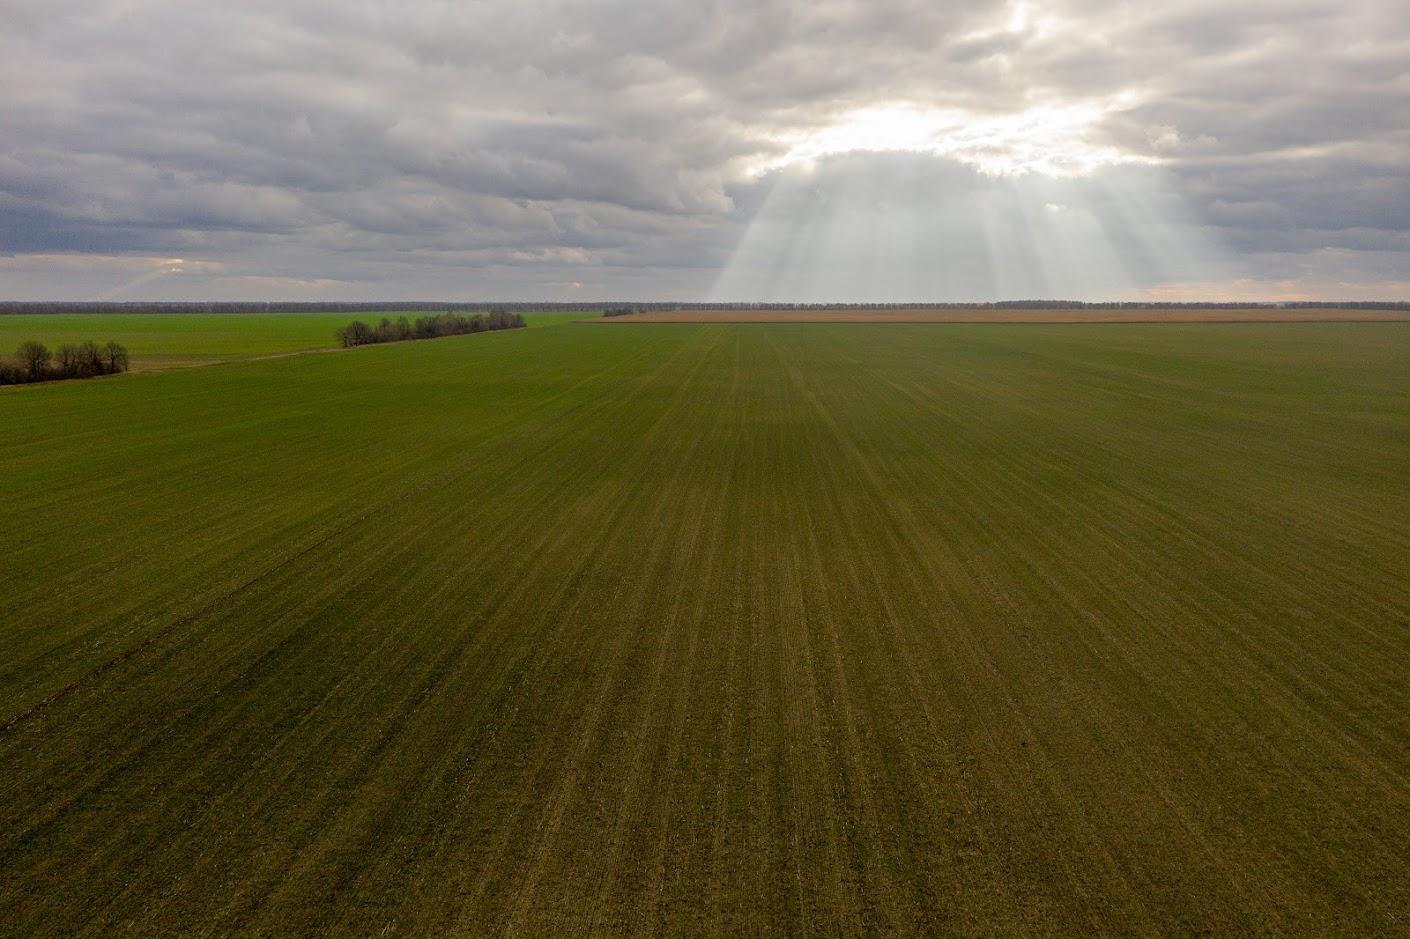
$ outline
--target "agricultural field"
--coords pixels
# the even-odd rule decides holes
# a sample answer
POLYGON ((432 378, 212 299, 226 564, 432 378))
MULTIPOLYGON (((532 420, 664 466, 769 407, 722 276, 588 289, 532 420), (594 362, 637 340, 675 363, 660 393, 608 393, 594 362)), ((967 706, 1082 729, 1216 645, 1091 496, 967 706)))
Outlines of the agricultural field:
POLYGON ((634 313, 614 313, 594 322, 621 324, 640 323, 1012 323, 1050 324, 1055 323, 1219 323, 1410 322, 1410 309, 1354 307, 1283 307, 1263 305, 1243 308, 1222 306, 1044 307, 991 307, 969 306, 909 308, 885 305, 868 307, 829 306, 762 309, 739 307, 639 311, 634 313))
MULTIPOLYGON (((273 314, 83 314, 0 315, 0 356, 10 356, 21 342, 34 339, 54 349, 60 344, 88 340, 121 342, 130 350, 134 371, 150 371, 333 348, 338 344, 333 334, 353 319, 377 321, 377 314, 323 313, 273 314)), ((581 318, 583 314, 525 313, 529 326, 557 324, 581 318)))
MULTIPOLYGON (((562 325, 0 391, 0 934, 343 934, 1404 934, 1410 912, 1410 324, 906 325, 562 325)), ((247 338, 173 323, 148 355, 205 361, 221 348, 252 356, 330 337, 336 324, 247 338)))

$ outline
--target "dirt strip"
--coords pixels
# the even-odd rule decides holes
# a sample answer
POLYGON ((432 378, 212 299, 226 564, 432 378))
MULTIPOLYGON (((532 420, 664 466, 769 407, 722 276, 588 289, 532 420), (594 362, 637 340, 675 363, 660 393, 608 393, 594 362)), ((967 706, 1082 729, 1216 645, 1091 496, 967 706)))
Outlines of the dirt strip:
POLYGON ((1410 310, 1338 308, 1295 309, 1271 307, 1227 308, 1088 308, 1058 309, 1030 308, 848 308, 777 310, 715 309, 656 311, 590 319, 602 323, 1053 323, 1227 323, 1250 322, 1410 322, 1410 310))

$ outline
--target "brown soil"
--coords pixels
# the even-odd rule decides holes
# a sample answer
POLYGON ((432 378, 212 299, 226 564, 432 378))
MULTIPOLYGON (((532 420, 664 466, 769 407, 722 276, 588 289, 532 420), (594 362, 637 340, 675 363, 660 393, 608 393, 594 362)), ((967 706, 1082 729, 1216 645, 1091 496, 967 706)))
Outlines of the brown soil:
POLYGON ((906 309, 902 308, 877 309, 719 310, 714 309, 649 312, 610 317, 600 317, 589 321, 605 323, 1122 323, 1273 322, 1365 322, 1410 321, 1410 310, 1338 308, 1296 309, 1254 307, 1248 308, 1186 308, 1063 309, 1011 308, 906 309))

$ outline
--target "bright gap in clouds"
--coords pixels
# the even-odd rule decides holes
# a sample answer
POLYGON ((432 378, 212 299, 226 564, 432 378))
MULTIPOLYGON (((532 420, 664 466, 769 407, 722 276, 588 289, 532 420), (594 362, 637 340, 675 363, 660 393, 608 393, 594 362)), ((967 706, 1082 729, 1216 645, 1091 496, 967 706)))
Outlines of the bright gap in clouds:
POLYGON ((782 139, 787 151, 754 166, 753 177, 767 192, 711 293, 715 300, 830 301, 986 300, 1053 298, 1100 300, 1133 298, 1157 284, 1211 278, 1225 269, 1221 251, 1189 216, 1155 156, 1122 150, 1103 137, 1103 124, 1139 102, 1135 92, 1125 91, 1105 98, 1045 104, 1001 115, 896 104, 856 109, 829 126, 782 139))
POLYGON ((1231 277, 1221 250, 1189 215, 1159 166, 1103 166, 1083 174, 987 173, 947 155, 899 148, 887 151, 853 150, 819 157, 809 169, 793 163, 770 172, 759 181, 768 189, 709 296, 717 301, 848 302, 967 301, 1030 299, 1135 300, 1157 285, 1231 277))
POLYGON ((1013 176, 1035 173, 1054 178, 1085 176, 1100 168, 1123 164, 1159 162, 1147 156, 1124 152, 1097 139, 1096 129, 1107 115, 1132 105, 1135 96, 1127 92, 1107 100, 1036 106, 1008 115, 977 115, 954 109, 921 108, 910 105, 877 106, 855 110, 831 126, 789 139, 793 146, 785 154, 754 166, 754 176, 793 166, 809 167, 825 157, 854 152, 906 152, 951 158, 991 176, 1013 176))

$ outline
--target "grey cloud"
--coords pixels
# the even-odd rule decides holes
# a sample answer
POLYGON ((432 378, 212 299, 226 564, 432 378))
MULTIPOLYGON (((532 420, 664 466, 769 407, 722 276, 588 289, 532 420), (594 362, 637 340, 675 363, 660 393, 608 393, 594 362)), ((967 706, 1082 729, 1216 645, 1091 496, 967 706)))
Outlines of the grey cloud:
MULTIPOLYGON (((385 295, 700 296, 712 290, 761 211, 782 212, 781 191, 808 189, 786 170, 753 178, 748 166, 787 150, 789 136, 820 129, 856 107, 901 103, 998 115, 1038 104, 1107 99, 1129 88, 1136 102, 1104 119, 1097 141, 1165 161, 1147 180, 1180 216, 1250 276, 1327 276, 1326 250, 1340 251, 1335 270, 1387 280, 1410 232, 1410 6, 1401 0, 1343 3, 1302 0, 1246 9, 1198 0, 1149 7, 1082 0, 1032 5, 1024 22, 1006 1, 950 6, 922 0, 731 0, 685 5, 644 0, 349 4, 324 0, 241 2, 0 1, 0 252, 36 258, 0 271, 0 292, 66 297, 73 276, 44 274, 45 252, 202 254, 210 277, 150 281, 142 289, 177 294, 277 290, 306 281, 331 296, 385 295)), ((823 168, 818 180, 852 187, 904 165, 920 186, 952 192, 952 206, 1039 191, 1036 180, 1005 188, 947 160, 858 153, 823 168)), ((1138 217, 1114 200, 1115 180, 1081 187, 1094 226, 1127 246, 1138 217)), ((1030 264, 1049 219, 1038 216, 988 268, 1030 264)), ((1006 288, 955 275, 916 283, 961 299, 1006 288)), ((1170 273, 1136 256, 1123 256, 1123 275, 1156 279, 1170 273)), ((965 238, 950 220, 935 219, 929 237, 965 238)), ((792 196, 800 218, 819 209, 792 196)), ((853 188, 847 213, 862 218, 853 188)))

